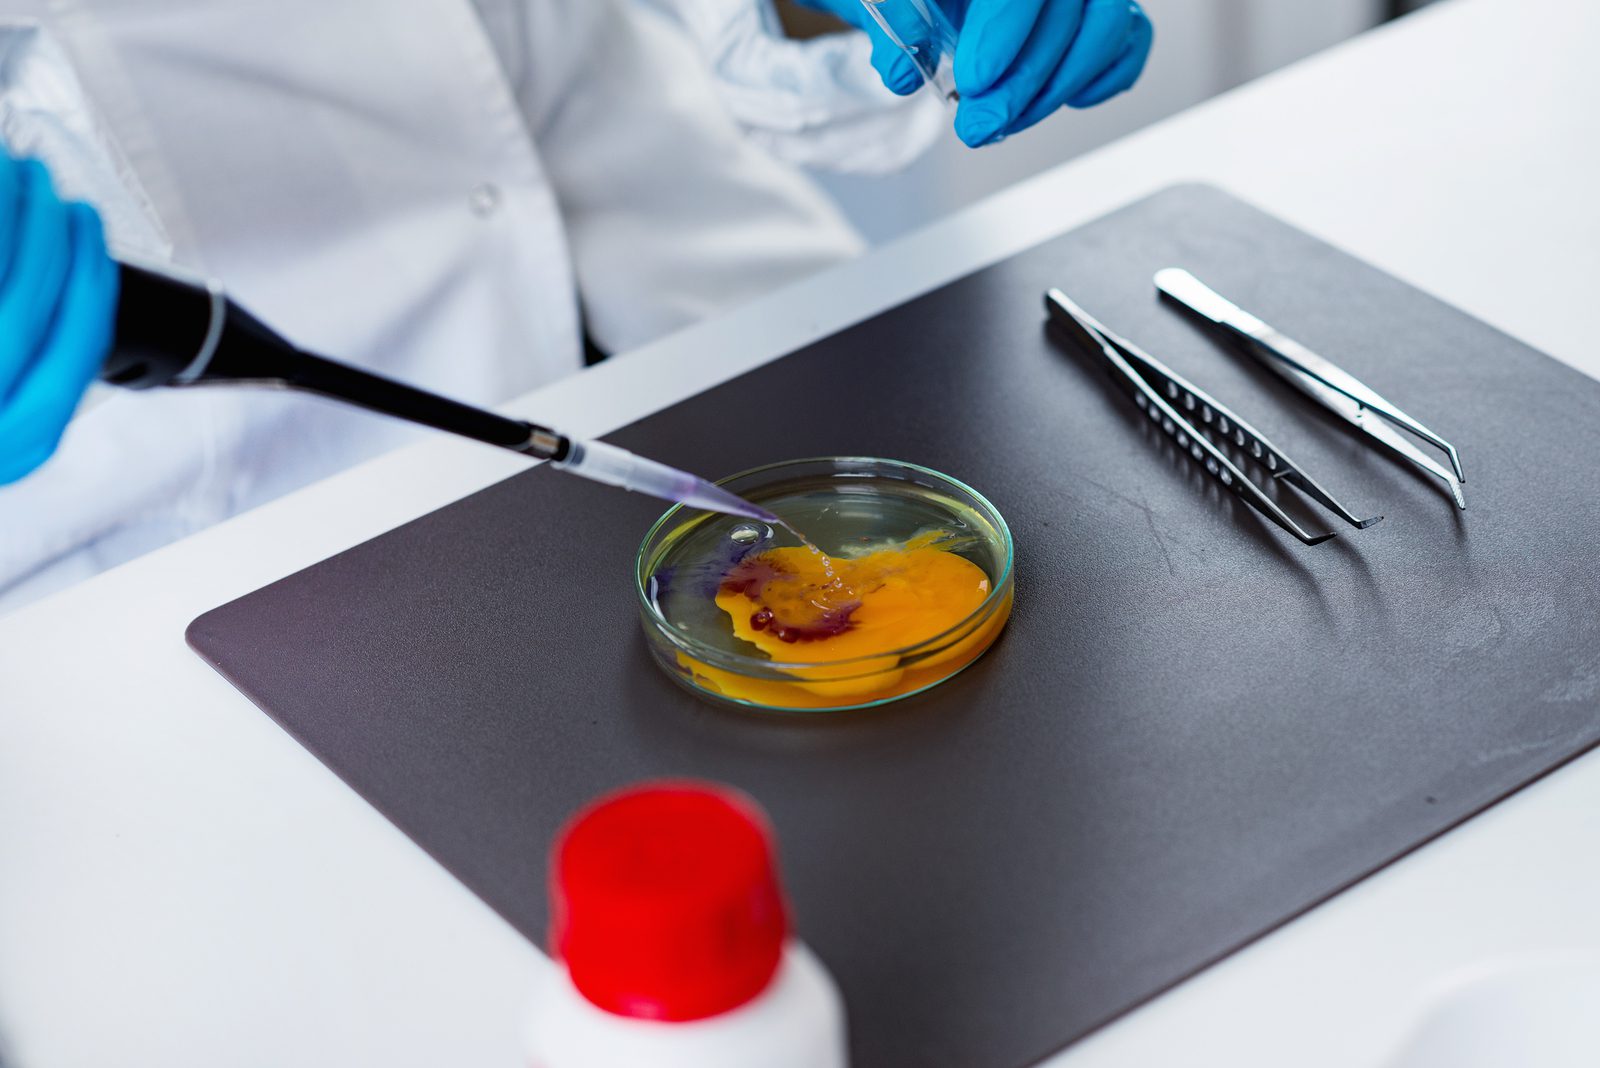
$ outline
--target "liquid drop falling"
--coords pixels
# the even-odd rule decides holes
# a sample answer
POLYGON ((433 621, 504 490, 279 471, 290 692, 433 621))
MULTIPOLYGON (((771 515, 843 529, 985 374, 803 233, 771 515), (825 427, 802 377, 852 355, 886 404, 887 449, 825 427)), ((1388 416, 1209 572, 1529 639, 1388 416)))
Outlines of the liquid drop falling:
POLYGON ((805 549, 818 559, 823 570, 826 581, 825 585, 830 588, 835 588, 847 594, 851 592, 844 585, 834 570, 832 558, 821 550, 796 528, 787 522, 780 519, 779 524, 797 538, 805 549))

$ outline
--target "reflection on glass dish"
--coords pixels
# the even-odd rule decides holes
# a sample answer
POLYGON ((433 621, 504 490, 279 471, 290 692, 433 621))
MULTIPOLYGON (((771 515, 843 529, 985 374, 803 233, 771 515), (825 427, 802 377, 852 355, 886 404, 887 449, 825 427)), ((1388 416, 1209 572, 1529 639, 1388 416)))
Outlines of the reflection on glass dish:
POLYGON ((958 672, 988 649, 1009 617, 1012 600, 1012 543, 1004 521, 986 499, 953 479, 914 465, 875 459, 834 458, 787 462, 733 476, 720 484, 782 517, 781 527, 673 508, 653 527, 640 550, 635 574, 646 636, 657 662, 679 682, 704 695, 744 706, 778 710, 846 709, 869 706, 918 692, 958 672))

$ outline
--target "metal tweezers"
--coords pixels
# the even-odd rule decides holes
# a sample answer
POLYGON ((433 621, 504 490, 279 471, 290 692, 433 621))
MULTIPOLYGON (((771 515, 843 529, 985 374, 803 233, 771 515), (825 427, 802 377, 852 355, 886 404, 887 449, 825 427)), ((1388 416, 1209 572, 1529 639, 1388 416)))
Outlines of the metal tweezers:
POLYGON ((1057 289, 1048 291, 1045 303, 1054 323, 1090 354, 1101 357, 1117 383, 1146 415, 1216 481, 1280 527, 1310 546, 1332 539, 1335 533, 1313 534, 1303 528, 1249 478, 1218 445, 1190 420, 1198 420, 1221 441, 1237 448, 1239 455, 1261 466, 1273 477, 1292 485, 1357 528, 1366 528, 1382 520, 1381 516, 1363 519, 1351 512, 1248 422, 1151 356, 1107 329, 1057 289))
POLYGON ((1162 293, 1243 342, 1250 355, 1347 422, 1414 465, 1445 482, 1459 508, 1467 508, 1462 488, 1465 479, 1456 448, 1347 372, 1220 296, 1184 269, 1168 268, 1155 274, 1155 284, 1162 293), (1405 430, 1444 451, 1450 462, 1450 470, 1420 450, 1388 424, 1405 430))

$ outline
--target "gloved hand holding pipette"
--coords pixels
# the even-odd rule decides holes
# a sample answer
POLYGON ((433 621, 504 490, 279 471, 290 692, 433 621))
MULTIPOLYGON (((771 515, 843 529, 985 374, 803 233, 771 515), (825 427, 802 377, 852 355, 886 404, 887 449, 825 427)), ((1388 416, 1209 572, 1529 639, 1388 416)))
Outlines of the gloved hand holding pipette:
POLYGON ((1152 24, 1139 4, 1130 0, 805 0, 813 6, 834 13, 869 34, 873 40, 872 62, 888 88, 903 95, 917 90, 925 80, 933 81, 943 94, 957 103, 955 133, 972 148, 991 144, 1035 124, 1063 107, 1088 108, 1131 88, 1143 69, 1153 42, 1152 24))
POLYGON ((116 263, 109 257, 98 216, 90 207, 58 198, 45 167, 0 151, 0 484, 20 479, 44 462, 55 448, 82 395, 97 377, 131 388, 234 383, 268 384, 305 390, 517 451, 593 480, 700 508, 769 521, 777 518, 705 480, 602 442, 573 440, 555 431, 478 409, 300 350, 226 299, 217 285, 116 263))
POLYGON ((97 214, 84 204, 66 202, 57 195, 45 168, 35 161, 15 159, 0 147, 0 484, 16 481, 38 467, 54 450, 84 391, 96 375, 110 341, 118 274, 107 253, 97 214))
POLYGON ((524 452, 591 479, 701 507, 758 519, 770 515, 694 476, 599 442, 572 441, 557 433, 458 404, 297 350, 222 298, 218 290, 116 264, 109 258, 97 216, 88 206, 59 199, 43 166, 0 152, 0 483, 15 481, 39 466, 52 452, 84 391, 102 370, 112 380, 131 387, 235 381, 268 382, 302 388, 524 452), (119 307, 119 282, 131 278, 130 307, 119 307))

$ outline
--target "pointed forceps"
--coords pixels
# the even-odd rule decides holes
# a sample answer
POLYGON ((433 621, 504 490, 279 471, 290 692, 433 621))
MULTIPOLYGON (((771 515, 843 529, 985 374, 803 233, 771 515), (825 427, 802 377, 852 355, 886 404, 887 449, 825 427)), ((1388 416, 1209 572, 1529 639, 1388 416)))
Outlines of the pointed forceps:
POLYGON ((1457 449, 1347 372, 1217 294, 1188 271, 1170 267, 1155 274, 1155 283, 1161 293, 1242 341, 1251 355, 1334 413, 1409 462, 1446 483, 1459 509, 1467 508, 1461 484, 1465 481, 1457 449), (1402 428, 1444 451, 1452 468, 1448 469, 1420 450, 1388 424, 1402 428))
POLYGON ((1191 422, 1191 415, 1277 478, 1289 483, 1359 529, 1381 521, 1381 516, 1363 519, 1353 514, 1258 431, 1219 402, 1128 341, 1112 333, 1060 291, 1052 288, 1046 295, 1046 306, 1053 321, 1086 352, 1100 357, 1119 386, 1130 395, 1137 406, 1215 480, 1270 520, 1309 546, 1332 539, 1335 533, 1312 534, 1304 529, 1266 494, 1215 444, 1191 422))

